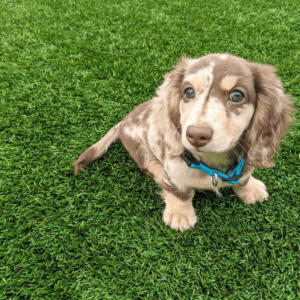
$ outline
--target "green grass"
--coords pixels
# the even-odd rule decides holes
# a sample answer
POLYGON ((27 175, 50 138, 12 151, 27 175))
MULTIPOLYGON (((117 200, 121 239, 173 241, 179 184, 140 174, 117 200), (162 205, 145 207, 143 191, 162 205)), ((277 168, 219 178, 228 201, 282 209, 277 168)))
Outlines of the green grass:
POLYGON ((300 164, 300 114, 295 112, 295 122, 278 151, 275 169, 255 170, 255 177, 264 181, 269 190, 270 201, 254 206, 245 205, 229 190, 221 200, 212 192, 197 193, 194 202, 198 219, 195 229, 179 234, 164 225, 162 220, 163 202, 158 195, 159 187, 154 181, 140 172, 119 141, 99 160, 87 166, 87 172, 75 177, 71 163, 88 147, 97 141, 115 124, 140 103, 153 97, 166 72, 170 71, 182 55, 197 57, 214 52, 228 52, 246 59, 276 66, 287 93, 292 94, 298 110, 300 106, 300 10, 297 1, 188 0, 76 1, 2 0, 0 6, 0 253, 0 299, 300 299, 300 188, 299 184, 300 164))

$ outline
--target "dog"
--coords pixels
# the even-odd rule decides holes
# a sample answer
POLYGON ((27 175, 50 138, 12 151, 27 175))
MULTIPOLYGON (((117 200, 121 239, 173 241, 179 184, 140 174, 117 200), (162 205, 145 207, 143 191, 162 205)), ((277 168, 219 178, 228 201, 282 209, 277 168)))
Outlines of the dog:
POLYGON ((164 75, 164 81, 156 92, 157 96, 141 104, 110 130, 103 138, 81 154, 74 164, 75 172, 84 171, 83 166, 98 158, 106 152, 111 144, 119 139, 142 171, 152 177, 162 189, 162 196, 166 204, 162 220, 173 229, 183 231, 193 227, 196 223, 197 219, 192 203, 195 191, 199 189, 207 189, 219 192, 220 188, 231 186, 236 195, 249 205, 269 199, 265 184, 251 176, 255 167, 266 168, 273 166, 272 158, 286 130, 292 121, 293 106, 289 95, 284 94, 282 83, 276 74, 276 69, 272 66, 249 62, 241 58, 228 54, 210 54, 197 59, 182 57, 173 71, 164 75), (227 178, 237 165, 242 169, 232 177, 227 178), (197 168, 199 163, 207 169, 207 173, 197 168), (220 180, 221 174, 225 178, 220 180))

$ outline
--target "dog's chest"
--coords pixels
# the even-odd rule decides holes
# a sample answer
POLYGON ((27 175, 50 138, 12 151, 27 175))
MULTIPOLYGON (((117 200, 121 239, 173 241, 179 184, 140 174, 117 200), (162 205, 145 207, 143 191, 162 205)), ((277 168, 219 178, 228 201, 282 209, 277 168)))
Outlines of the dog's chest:
POLYGON ((212 186, 211 177, 205 173, 199 170, 188 167, 184 161, 180 157, 175 159, 165 161, 165 168, 171 181, 179 188, 184 188, 188 187, 198 189, 209 189, 216 190, 220 188, 228 186, 229 184, 225 182, 220 181, 217 187, 212 186))

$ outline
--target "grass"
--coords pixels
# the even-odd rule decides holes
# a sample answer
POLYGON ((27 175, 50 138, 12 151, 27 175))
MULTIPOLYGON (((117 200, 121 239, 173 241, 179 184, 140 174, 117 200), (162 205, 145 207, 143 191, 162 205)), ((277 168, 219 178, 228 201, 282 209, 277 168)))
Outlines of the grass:
POLYGON ((292 93, 296 108, 300 109, 300 13, 298 3, 292 0, 257 1, 226 0, 194 1, 190 0, 74 1, 2 0, 0 6, 0 227, 0 299, 300 299, 300 293, 300 200, 299 174, 300 158, 300 114, 295 112, 295 122, 282 143, 275 158, 276 167, 266 170, 257 169, 254 176, 264 181, 269 190, 270 201, 253 206, 244 205, 230 190, 221 199, 211 192, 198 193, 193 201, 199 221, 194 229, 179 234, 162 223, 163 200, 158 196, 159 188, 153 180, 141 173, 119 141, 98 161, 86 167, 88 171, 74 178, 71 163, 88 147, 94 143, 136 106, 155 95, 155 90, 182 55, 197 57, 214 52, 229 52, 249 60, 276 66, 287 93, 292 93))

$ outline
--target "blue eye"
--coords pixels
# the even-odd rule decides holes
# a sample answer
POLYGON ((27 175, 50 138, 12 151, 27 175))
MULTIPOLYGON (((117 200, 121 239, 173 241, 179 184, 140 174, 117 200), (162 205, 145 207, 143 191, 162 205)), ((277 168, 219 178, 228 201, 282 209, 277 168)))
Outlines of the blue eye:
POLYGON ((192 88, 188 88, 185 90, 185 94, 186 98, 191 99, 195 97, 195 92, 192 88))
POLYGON ((244 98, 244 94, 241 92, 237 90, 235 91, 233 91, 230 95, 230 99, 234 102, 241 102, 244 98))

